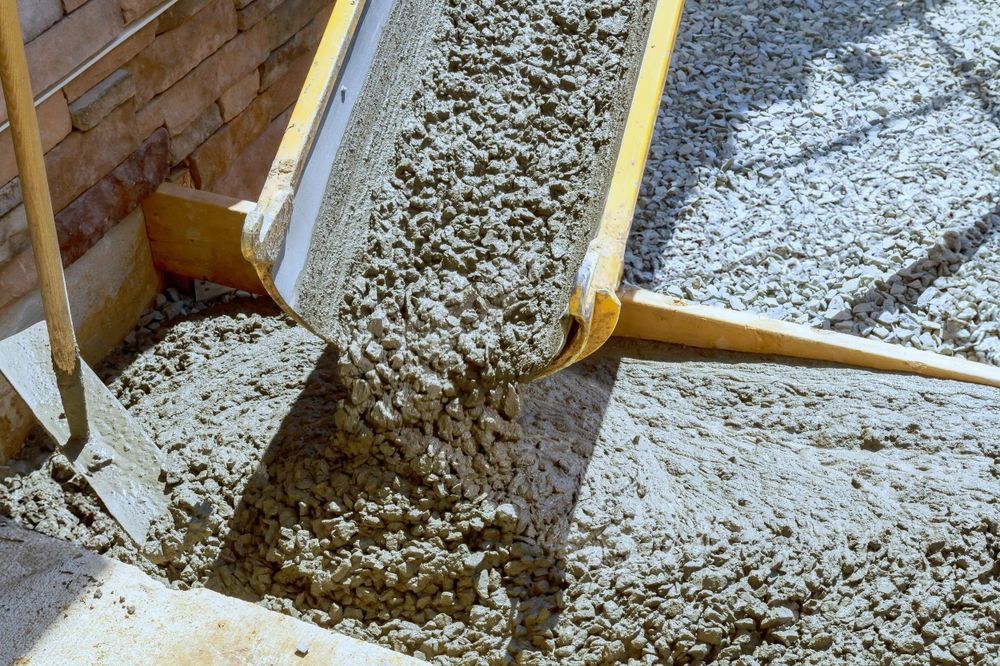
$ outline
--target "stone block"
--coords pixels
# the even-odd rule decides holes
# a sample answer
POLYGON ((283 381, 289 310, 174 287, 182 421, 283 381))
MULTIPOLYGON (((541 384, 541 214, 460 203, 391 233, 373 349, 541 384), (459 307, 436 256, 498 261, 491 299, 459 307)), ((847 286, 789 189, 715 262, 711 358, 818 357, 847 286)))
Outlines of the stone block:
MULTIPOLYGON (((45 90, 114 39, 123 29, 123 19, 117 0, 90 0, 86 4, 56 23, 26 46, 27 56, 33 90, 40 92, 45 90)), ((6 106, 2 110, 2 120, 6 119, 6 106)))
POLYGON ((17 6, 24 43, 29 42, 46 30, 63 16, 63 8, 61 0, 17 0, 17 6))
POLYGON ((256 68, 229 89, 219 98, 218 102, 223 121, 227 122, 243 111, 257 95, 259 84, 259 70, 256 68))
POLYGON ((272 52, 260 67, 260 90, 264 90, 287 73, 291 65, 304 54, 314 54, 326 26, 326 20, 321 20, 317 18, 272 52))
POLYGON ((176 4, 162 14, 159 18, 159 24, 157 29, 157 33, 163 33, 175 29, 188 20, 204 8, 210 0, 179 0, 176 4))
POLYGON ((134 97, 136 91, 133 78, 129 71, 122 69, 116 71, 107 78, 71 104, 69 110, 73 125, 78 130, 87 131, 95 127, 113 110, 130 99, 134 97))
POLYGON ((151 101, 138 112, 140 131, 150 131, 164 124, 174 135, 182 130, 209 104, 218 98, 265 59, 270 50, 268 39, 270 34, 265 20, 249 31, 239 34, 207 58, 183 78, 151 101))
MULTIPOLYGON (((57 93, 38 106, 36 110, 43 151, 50 150, 67 136, 71 129, 71 124, 68 109, 64 95, 57 93)), ((9 127, 0 133, 0 183, 7 184, 17 175, 17 166, 9 127)))
POLYGON ((284 135, 292 109, 288 109, 272 121, 260 136, 250 143, 215 181, 209 185, 209 189, 214 192, 253 201, 258 199, 277 150, 284 135))
POLYGON ((333 6, 331 0, 286 0, 279 7, 269 14, 265 22, 268 26, 269 38, 269 51, 288 41, 292 36, 312 21, 315 16, 324 9, 333 6))
POLYGON ((59 211, 111 171, 137 149, 141 141, 137 128, 133 102, 130 100, 113 111, 96 127, 86 132, 73 131, 47 154, 45 159, 54 211, 59 211))
POLYGON ((16 234, 27 229, 25 208, 23 204, 19 204, 0 216, 0 247, 10 238, 16 234))
POLYGON ((7 263, 30 245, 30 238, 27 226, 26 214, 24 205, 19 205, 0 217, 0 266, 7 263))
POLYGON ((62 0, 63 5, 66 13, 69 13, 75 10, 87 2, 89 0, 62 0))
POLYGON ((80 257, 96 243, 114 226, 140 205, 141 201, 155 190, 166 178, 169 167, 169 138, 167 132, 161 129, 153 133, 135 152, 55 216, 64 263, 68 265, 80 257))
POLYGON ((113 72, 119 69, 153 41, 158 23, 154 21, 141 29, 68 84, 64 89, 67 99, 71 102, 78 98, 113 72))
POLYGON ((252 27, 267 16, 277 8, 284 0, 255 0, 239 9, 237 15, 237 21, 238 29, 242 31, 246 30, 252 27))
MULTIPOLYGON (((297 99, 303 81, 311 63, 311 54, 303 54, 284 77, 251 102, 245 110, 206 141, 190 156, 189 163, 196 185, 203 190, 218 180, 233 164, 241 159, 240 155, 260 136, 268 130, 273 120, 291 107, 297 99)), ((262 168, 266 171, 270 165, 270 158, 262 168)))
POLYGON ((32 251, 29 247, 23 249, 13 257, 4 263, 0 263, 0 284, 3 288, 0 292, 0 310, 21 297, 33 289, 37 280, 35 264, 32 251))
POLYGON ((213 103, 180 133, 170 139, 170 161, 172 165, 177 165, 224 124, 217 104, 213 103))
POLYGON ((143 16, 158 5, 162 3, 162 0, 121 0, 121 9, 125 23, 128 24, 143 16))
POLYGON ((236 14, 231 0, 212 0, 202 10, 175 29, 158 35, 153 42, 125 66, 132 74, 136 83, 136 102, 140 107, 178 81, 229 40, 236 34, 236 14))
POLYGON ((167 181, 180 186, 194 189, 195 187, 194 181, 189 168, 185 166, 178 166, 171 170, 167 177, 167 181))
POLYGON ((289 64, 283 76, 272 83, 263 94, 269 101, 272 118, 282 112, 297 101, 307 74, 312 62, 313 54, 308 52, 301 55, 293 62, 289 64))
MULTIPOLYGON (((111 228, 120 221, 164 180, 168 167, 169 139, 165 131, 159 131, 145 141, 137 151, 121 160, 117 167, 112 164, 103 171, 104 176, 55 216, 64 265, 69 265, 91 247, 111 228)), ((0 309, 29 292, 36 284, 35 266, 31 250, 25 242, 22 248, 0 263, 0 309)), ((6 233, 8 238, 17 233, 21 213, 15 212, 24 208, 20 206, 10 212, 0 224, 0 234, 9 225, 12 230, 6 233)), ((80 136, 94 135, 90 132, 73 134, 80 136)), ((50 169, 50 179, 55 175, 50 169)))
POLYGON ((16 177, 6 184, 0 187, 0 216, 4 215, 22 202, 22 196, 19 178, 16 177))
POLYGON ((244 149, 265 131, 272 118, 270 111, 270 101, 265 95, 256 99, 238 116, 224 126, 192 153, 189 164, 195 183, 199 189, 204 189, 223 173, 244 149))
MULTIPOLYGON (((318 47, 327 26, 334 7, 334 3, 328 3, 320 9, 313 20, 314 23, 319 23, 314 27, 318 32, 318 36, 316 40, 316 46, 318 47)), ((313 29, 308 27, 307 27, 307 29, 313 29)))

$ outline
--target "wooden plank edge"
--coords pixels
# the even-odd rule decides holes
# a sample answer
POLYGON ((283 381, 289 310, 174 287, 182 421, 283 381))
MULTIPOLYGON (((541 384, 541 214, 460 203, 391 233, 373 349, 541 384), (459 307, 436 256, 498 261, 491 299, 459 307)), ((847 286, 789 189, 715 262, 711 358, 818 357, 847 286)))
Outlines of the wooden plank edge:
POLYGON ((266 295, 266 291, 255 269, 243 256, 241 250, 241 237, 245 218, 254 209, 255 203, 209 192, 183 187, 170 183, 164 183, 142 203, 154 266, 160 271, 189 278, 205 280, 257 294, 266 295))
POLYGON ((622 308, 614 336, 650 340, 700 348, 759 354, 770 354, 943 379, 1000 387, 1000 369, 991 365, 855 336, 767 318, 750 313, 690 303, 682 300, 640 289, 622 288, 619 292, 622 308))

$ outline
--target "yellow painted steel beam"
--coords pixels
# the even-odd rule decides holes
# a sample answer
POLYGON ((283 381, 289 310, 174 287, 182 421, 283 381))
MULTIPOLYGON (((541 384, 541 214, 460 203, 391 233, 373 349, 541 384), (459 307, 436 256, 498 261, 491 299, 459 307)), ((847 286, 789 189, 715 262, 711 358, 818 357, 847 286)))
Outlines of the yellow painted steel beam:
POLYGON ((623 307, 613 335, 704 348, 758 354, 772 354, 973 383, 1000 387, 1000 368, 985 364, 859 337, 766 318, 750 313, 696 304, 644 290, 624 288, 618 292, 623 307))
POLYGON ((656 6, 606 201, 597 233, 589 245, 578 274, 568 307, 572 323, 564 349, 540 376, 547 376, 590 355, 606 342, 615 328, 621 307, 616 291, 621 280, 626 245, 667 73, 684 5, 683 0, 659 0, 656 6))

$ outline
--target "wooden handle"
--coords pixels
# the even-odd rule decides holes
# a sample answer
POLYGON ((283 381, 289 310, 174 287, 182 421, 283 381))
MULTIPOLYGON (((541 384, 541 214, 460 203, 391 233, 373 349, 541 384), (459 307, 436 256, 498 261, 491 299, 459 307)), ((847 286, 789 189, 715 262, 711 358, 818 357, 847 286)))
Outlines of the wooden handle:
POLYGON ((71 318, 60 251, 46 174, 32 91, 15 0, 0 0, 0 80, 4 92, 29 228, 53 357, 57 371, 75 375, 79 368, 79 354, 71 318))

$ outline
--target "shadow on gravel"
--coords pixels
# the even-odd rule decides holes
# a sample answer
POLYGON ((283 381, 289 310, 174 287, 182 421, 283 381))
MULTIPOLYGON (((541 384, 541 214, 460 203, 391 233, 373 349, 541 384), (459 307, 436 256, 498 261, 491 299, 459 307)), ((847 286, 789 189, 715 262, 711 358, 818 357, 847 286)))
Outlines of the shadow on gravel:
MULTIPOLYGON (((773 167, 777 169, 783 169, 799 165, 859 145, 868 139, 870 133, 891 125, 894 121, 902 119, 912 120, 942 109, 955 100, 956 95, 938 95, 912 112, 890 115, 841 135, 834 141, 819 145, 803 145, 798 155, 794 158, 778 162, 773 167)), ((751 162, 740 165, 740 170, 748 170, 755 163, 751 162)))
MULTIPOLYGON (((841 312, 824 320, 819 327, 831 329, 836 321, 849 318, 854 308, 865 303, 873 303, 874 307, 869 314, 873 319, 885 311, 916 306, 923 291, 931 285, 936 278, 953 276, 964 264, 973 259, 979 250, 1000 232, 1000 204, 958 232, 950 232, 927 250, 926 256, 901 269, 886 279, 877 281, 869 290, 853 299, 841 312), (916 281, 920 283, 919 287, 909 286, 916 281)), ((990 93, 987 83, 995 74, 976 68, 975 64, 965 59, 938 30, 921 17, 918 24, 934 43, 940 56, 948 63, 954 73, 963 79, 963 86, 967 94, 978 101, 993 123, 1000 127, 1000 107, 990 93)))
POLYGON ((970 95, 979 101, 982 108, 989 116, 993 123, 1000 127, 1000 107, 993 98, 989 90, 988 84, 997 77, 997 73, 976 65, 974 62, 965 59, 954 47, 941 32, 921 17, 919 24, 924 33, 931 39, 940 55, 957 75, 963 79, 963 86, 970 95))
POLYGON ((393 622, 393 637, 381 632, 383 644, 408 653, 461 655, 461 645, 427 646, 428 634, 406 629, 440 622, 441 615, 493 636, 512 633, 507 655, 533 650, 551 635, 563 606, 565 543, 581 483, 585 477, 614 381, 617 363, 608 363, 602 372, 586 379, 587 388, 557 410, 576 414, 571 431, 542 437, 537 426, 546 422, 546 415, 526 405, 520 421, 531 421, 519 443, 496 442, 512 451, 490 475, 494 487, 472 496, 439 486, 433 475, 421 473, 398 449, 421 445, 400 432, 396 452, 386 445, 351 440, 338 444, 337 406, 347 396, 338 374, 338 353, 331 348, 322 354, 271 441, 231 520, 219 536, 224 541, 206 586, 253 603, 267 598, 266 605, 300 618, 370 640, 359 627, 393 622), (545 543, 523 517, 517 526, 478 519, 484 497, 489 505, 541 500, 552 512, 532 519, 548 525, 545 543), (532 497, 527 489, 553 493, 553 497, 532 497))
MULTIPOLYGON (((704 184, 706 168, 724 172, 733 168, 733 135, 748 111, 770 106, 778 102, 806 100, 810 93, 811 60, 832 54, 848 75, 869 80, 882 78, 888 70, 874 57, 851 45, 922 17, 927 10, 924 0, 782 0, 774 3, 748 2, 744 0, 687 0, 660 111, 656 134, 666 139, 667 152, 656 156, 657 143, 654 136, 654 157, 671 171, 660 175, 648 168, 626 259, 631 281, 642 284, 639 274, 658 274, 666 265, 660 257, 672 242, 675 219, 697 194, 698 186, 704 184)), ((834 144, 813 148, 813 155, 848 146, 852 137, 846 137, 834 144)))
MULTIPOLYGON (((527 387, 520 421, 523 429, 522 459, 518 464, 525 470, 533 469, 541 479, 536 488, 558 490, 545 500, 546 512, 533 522, 549 526, 543 543, 531 545, 542 557, 525 560, 531 575, 508 575, 504 581, 509 593, 520 600, 518 628, 507 651, 517 664, 520 653, 536 651, 554 636, 565 606, 564 593, 566 589, 565 562, 570 550, 570 530, 580 492, 601 433, 620 363, 619 357, 598 352, 595 356, 527 387)), ((516 540, 529 545, 532 540, 517 536, 516 540)))
POLYGON ((957 273, 964 264, 973 259, 983 245, 987 244, 993 237, 1000 233, 1000 205, 959 232, 949 232, 926 252, 925 256, 883 280, 879 280, 864 293, 851 300, 842 311, 825 319, 819 324, 820 328, 831 329, 837 321, 850 319, 854 308, 867 303, 874 304, 868 315, 875 320, 882 312, 918 307, 918 300, 925 290, 939 277, 948 277, 957 273), (915 282, 919 283, 919 287, 911 285, 915 282))

